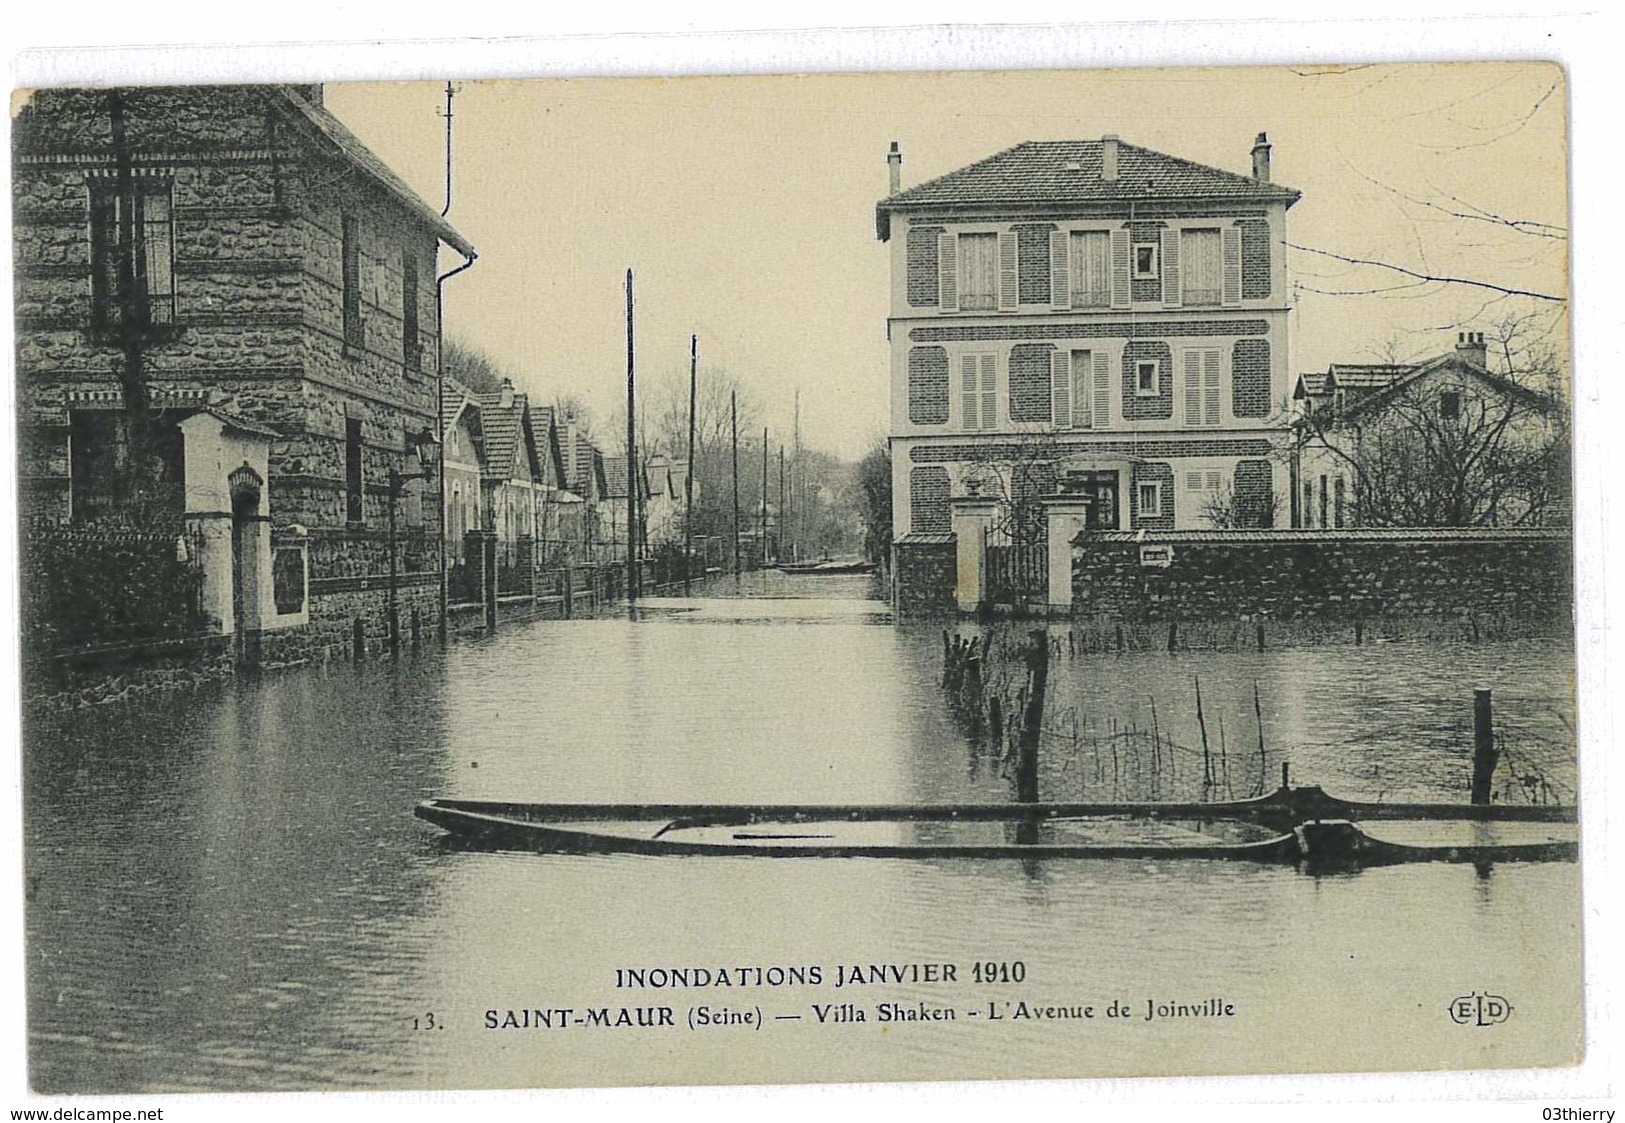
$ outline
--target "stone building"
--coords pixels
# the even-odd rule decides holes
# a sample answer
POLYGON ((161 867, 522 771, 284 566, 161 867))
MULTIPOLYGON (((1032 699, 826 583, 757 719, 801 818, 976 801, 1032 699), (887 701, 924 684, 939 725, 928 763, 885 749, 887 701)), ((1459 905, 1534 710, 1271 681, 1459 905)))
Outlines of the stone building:
POLYGON ((1570 466, 1563 411, 1557 400, 1491 368, 1483 332, 1460 332, 1453 350, 1419 362, 1404 364, 1331 364, 1326 371, 1299 375, 1292 391, 1295 442, 1292 460, 1292 526, 1307 529, 1335 529, 1368 526, 1445 527, 1520 527, 1562 525, 1568 519, 1570 466))
POLYGON ((1088 525, 1104 529, 1180 529, 1226 522, 1272 526, 1289 490, 1285 455, 1289 292, 1284 250, 1286 213, 1300 193, 1270 181, 1270 145, 1259 133, 1247 175, 1221 170, 1107 137, 1097 140, 1027 142, 905 191, 900 184, 901 155, 893 145, 891 194, 876 206, 877 236, 889 245, 894 539, 951 532, 950 500, 975 491, 1007 508, 1065 486, 1086 501, 1088 525))
POLYGON ((84 541, 100 535, 168 539, 171 555, 191 560, 201 585, 195 623, 204 631, 231 636, 238 661, 284 661, 383 646, 392 627, 432 626, 439 610, 440 534, 437 357, 441 246, 471 262, 473 248, 322 106, 320 86, 38 90, 14 119, 14 211, 21 504, 41 549, 64 527, 84 541))

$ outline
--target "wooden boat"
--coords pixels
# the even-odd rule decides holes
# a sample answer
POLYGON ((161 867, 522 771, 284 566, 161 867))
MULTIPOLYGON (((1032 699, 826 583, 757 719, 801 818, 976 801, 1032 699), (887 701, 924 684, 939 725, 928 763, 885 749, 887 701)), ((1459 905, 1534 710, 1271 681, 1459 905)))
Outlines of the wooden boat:
POLYGON ((1200 803, 1063 803, 927 805, 751 805, 549 804, 443 799, 423 801, 414 813, 472 847, 550 852, 769 856, 774 857, 1149 858, 1237 860, 1306 865, 1324 869, 1418 861, 1571 861, 1578 855, 1575 841, 1553 837, 1513 843, 1472 842, 1444 847, 1417 846, 1375 838, 1346 817, 1317 814, 1320 808, 1371 808, 1368 819, 1548 823, 1573 822, 1571 808, 1408 804, 1355 804, 1326 797, 1318 788, 1284 789, 1250 800, 1200 803))
POLYGON ((854 562, 841 562, 826 560, 821 562, 803 563, 787 563, 776 566, 779 571, 791 575, 859 575, 871 573, 876 569, 875 563, 858 561, 854 562))

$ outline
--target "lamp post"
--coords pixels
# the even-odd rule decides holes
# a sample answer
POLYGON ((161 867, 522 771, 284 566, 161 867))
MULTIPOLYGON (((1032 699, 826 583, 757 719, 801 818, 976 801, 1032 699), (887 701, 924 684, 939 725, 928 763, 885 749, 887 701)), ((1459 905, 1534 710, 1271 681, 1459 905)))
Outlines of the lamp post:
POLYGON ((388 623, 388 639, 391 657, 398 657, 400 638, 398 599, 399 578, 397 528, 397 505, 405 483, 420 480, 433 483, 438 465, 439 443, 430 431, 426 430, 416 436, 408 438, 409 454, 415 456, 419 467, 416 472, 403 473, 393 468, 388 472, 388 552, 389 568, 387 613, 388 623))

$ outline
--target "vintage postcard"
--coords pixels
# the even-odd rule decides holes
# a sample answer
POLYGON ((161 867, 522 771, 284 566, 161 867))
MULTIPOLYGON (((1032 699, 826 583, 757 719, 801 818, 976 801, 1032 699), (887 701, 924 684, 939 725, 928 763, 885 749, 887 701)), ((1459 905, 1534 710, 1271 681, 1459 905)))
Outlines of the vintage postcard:
POLYGON ((1517 1069, 1575 1065, 1584 1055, 1569 331, 1568 88, 1557 64, 1486 62, 1249 68, 31 89, 11 99, 28 1072, 35 1093, 257 1092, 1517 1069))

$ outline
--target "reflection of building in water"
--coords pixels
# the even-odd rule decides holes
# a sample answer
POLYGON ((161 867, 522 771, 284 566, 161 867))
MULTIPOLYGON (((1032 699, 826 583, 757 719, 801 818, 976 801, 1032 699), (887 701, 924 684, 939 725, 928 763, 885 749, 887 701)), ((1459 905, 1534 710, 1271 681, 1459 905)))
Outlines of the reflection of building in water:
POLYGON ((386 639, 390 602, 406 617, 433 624, 438 602, 437 274, 441 244, 469 259, 471 246, 323 108, 319 85, 38 91, 15 120, 17 312, 25 567, 38 619, 32 634, 61 646, 207 632, 232 636, 241 661, 311 656, 386 639))

